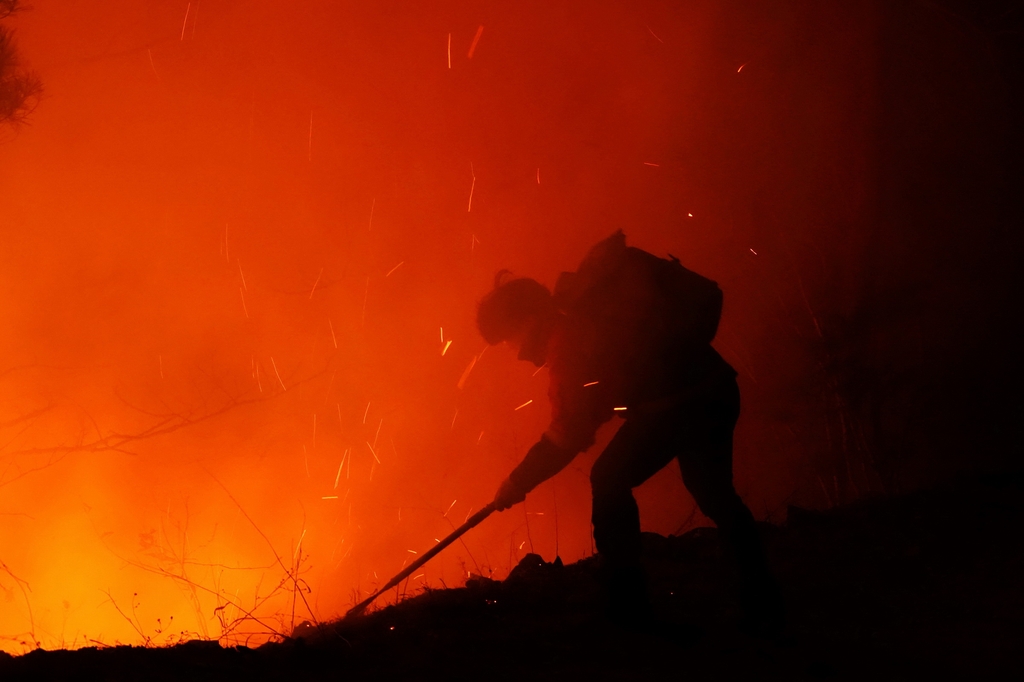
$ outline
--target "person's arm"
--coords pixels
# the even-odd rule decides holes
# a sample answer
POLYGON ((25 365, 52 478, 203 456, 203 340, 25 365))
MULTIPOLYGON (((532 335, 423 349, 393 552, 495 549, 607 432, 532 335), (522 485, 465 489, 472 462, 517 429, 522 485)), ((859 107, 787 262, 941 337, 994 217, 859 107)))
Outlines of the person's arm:
POLYGON ((582 362, 553 363, 550 369, 549 395, 552 412, 552 423, 538 442, 532 446, 522 461, 501 485, 494 501, 496 507, 500 512, 525 499, 527 493, 565 468, 577 454, 587 449, 594 443, 596 431, 600 425, 609 420, 614 413, 606 397, 607 393, 599 383, 590 381, 582 362))
POLYGON ((526 495, 538 485, 561 471, 579 452, 558 446, 545 434, 528 452, 522 461, 501 485, 494 499, 494 505, 498 511, 502 511, 524 500, 526 495))

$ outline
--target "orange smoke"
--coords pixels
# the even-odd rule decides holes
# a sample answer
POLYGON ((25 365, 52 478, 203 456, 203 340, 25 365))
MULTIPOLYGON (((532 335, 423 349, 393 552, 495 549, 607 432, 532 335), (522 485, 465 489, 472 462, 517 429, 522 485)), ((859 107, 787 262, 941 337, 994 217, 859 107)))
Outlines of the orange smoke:
MULTIPOLYGON (((771 293, 760 268, 783 257, 779 243, 752 240, 744 227, 804 198, 771 191, 794 178, 844 188, 835 202, 853 223, 864 218, 866 158, 856 127, 843 136, 845 103, 862 95, 813 91, 825 108, 779 132, 753 113, 790 101, 772 71, 772 57, 800 27, 776 22, 738 48, 715 2, 676 11, 603 3, 534 3, 513 12, 496 3, 411 4, 392 13, 365 2, 44 2, 14 20, 24 57, 43 77, 47 95, 27 126, 1 143, 3 248, 0 252, 0 542, 3 649, 172 641, 193 636, 254 643, 305 619, 335 617, 480 508, 547 425, 546 377, 501 348, 487 349, 474 328, 475 304, 501 267, 547 282, 574 267, 589 245, 622 226, 632 243, 716 278, 727 294, 720 349, 740 371, 746 396, 767 391, 796 359, 757 356, 748 349, 772 334, 765 311, 798 289, 771 293), (813 158, 785 144, 805 134, 827 152, 813 158)), ((591 554, 588 478, 590 453, 509 512, 493 517, 412 578, 402 592, 462 583, 469 572, 503 576, 528 551, 572 561, 591 554)), ((761 517, 808 478, 787 452, 789 434, 749 419, 738 436, 737 484, 761 517)), ((702 521, 672 467, 639 491, 645 529, 669 533, 702 521)), ((839 41, 816 69, 868 69, 855 46, 839 41)), ((861 30, 847 18, 827 25, 840 36, 861 30)))

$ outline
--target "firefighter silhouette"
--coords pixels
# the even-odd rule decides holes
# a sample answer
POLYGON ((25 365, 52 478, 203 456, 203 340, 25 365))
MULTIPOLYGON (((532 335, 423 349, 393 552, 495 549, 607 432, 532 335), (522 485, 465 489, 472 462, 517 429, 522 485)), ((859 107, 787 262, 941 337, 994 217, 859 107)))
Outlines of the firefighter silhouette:
POLYGON ((755 627, 778 627, 783 615, 780 595, 766 563, 753 516, 737 494, 732 481, 732 436, 741 406, 735 371, 711 346, 721 314, 722 293, 716 283, 683 267, 677 259, 665 260, 627 244, 621 230, 591 248, 575 273, 561 273, 553 292, 531 278, 508 279, 506 270, 497 275, 494 289, 479 302, 476 326, 489 344, 508 343, 522 359, 549 368, 550 426, 499 488, 493 503, 501 511, 525 499, 528 492, 563 469, 576 455, 593 445, 598 427, 618 414, 625 421, 593 466, 590 477, 593 496, 592 523, 610 617, 623 623, 643 622, 651 616, 642 564, 639 510, 631 491, 676 458, 685 484, 703 513, 717 524, 724 545, 738 569, 741 601, 747 623, 755 627))

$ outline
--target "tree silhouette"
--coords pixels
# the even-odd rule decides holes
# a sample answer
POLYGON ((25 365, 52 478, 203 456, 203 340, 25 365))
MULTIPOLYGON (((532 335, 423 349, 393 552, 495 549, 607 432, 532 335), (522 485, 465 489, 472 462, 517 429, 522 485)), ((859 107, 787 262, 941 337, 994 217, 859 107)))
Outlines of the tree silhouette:
MULTIPOLYGON (((0 24, 0 125, 23 123, 36 104, 42 91, 41 81, 35 73, 20 64, 12 30, 0 24)), ((0 20, 5 19, 22 8, 18 0, 0 0, 0 20)))

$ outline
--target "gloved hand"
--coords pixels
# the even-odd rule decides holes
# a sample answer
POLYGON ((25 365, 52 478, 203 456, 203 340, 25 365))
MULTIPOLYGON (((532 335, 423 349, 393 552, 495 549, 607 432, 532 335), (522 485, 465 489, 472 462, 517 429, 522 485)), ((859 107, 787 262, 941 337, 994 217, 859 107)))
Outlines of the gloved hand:
POLYGON ((526 491, 517 486, 510 478, 506 478, 502 483, 499 488, 492 503, 497 511, 503 511, 524 500, 526 496, 526 491))

